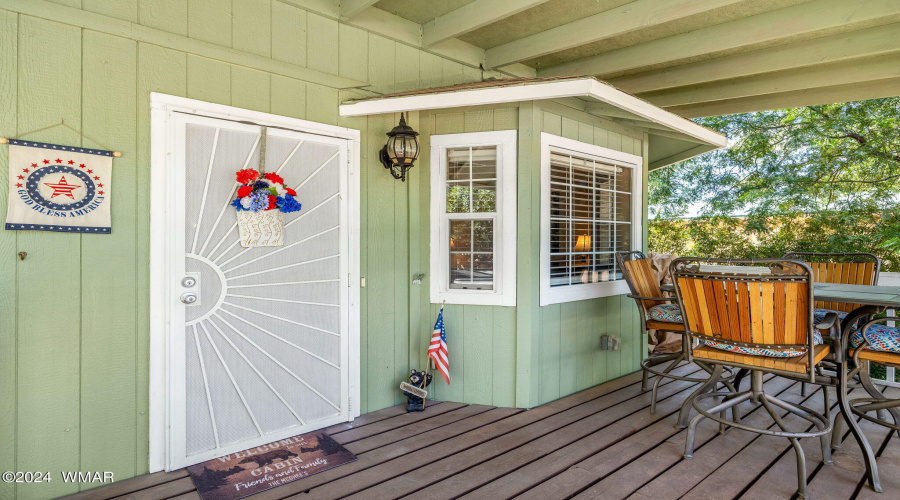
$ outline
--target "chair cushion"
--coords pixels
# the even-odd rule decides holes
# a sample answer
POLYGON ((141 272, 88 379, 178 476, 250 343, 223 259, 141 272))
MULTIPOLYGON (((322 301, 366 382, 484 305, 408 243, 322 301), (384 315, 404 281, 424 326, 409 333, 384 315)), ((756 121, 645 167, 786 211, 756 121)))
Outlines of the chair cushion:
MULTIPOLYGON (((798 349, 774 349, 755 347, 746 347, 720 343, 712 341, 700 340, 702 344, 713 348, 735 353, 759 356, 774 357, 783 358, 800 356, 806 354, 807 350, 802 348, 798 349)), ((819 345, 823 344, 823 337, 818 331, 814 331, 814 344, 819 345)))
POLYGON ((845 319, 848 314, 847 312, 844 312, 827 309, 823 309, 815 308, 814 311, 814 321, 816 324, 820 323, 824 321, 826 315, 831 312, 837 313, 841 321, 845 319))
MULTIPOLYGON (((865 339, 870 343, 863 349, 874 351, 900 353, 900 327, 893 327, 881 324, 875 324, 865 330, 865 339)), ((855 328, 851 335, 850 343, 853 348, 859 347, 863 342, 864 338, 863 333, 855 328)))
POLYGON ((680 308, 677 304, 661 304, 652 307, 646 312, 649 319, 661 322, 676 323, 683 323, 683 317, 680 308))

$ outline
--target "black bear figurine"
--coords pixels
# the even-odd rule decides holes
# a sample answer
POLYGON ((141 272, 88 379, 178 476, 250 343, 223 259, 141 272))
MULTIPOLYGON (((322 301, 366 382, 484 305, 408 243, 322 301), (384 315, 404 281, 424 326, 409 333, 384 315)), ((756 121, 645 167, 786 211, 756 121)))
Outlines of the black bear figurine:
MULTIPOLYGON (((409 378, 410 384, 419 388, 424 389, 432 382, 432 374, 425 375, 427 374, 423 371, 418 371, 412 368, 409 378)), ((403 391, 404 395, 406 395, 408 399, 407 412, 424 411, 425 407, 424 406, 423 398, 409 392, 403 391)))

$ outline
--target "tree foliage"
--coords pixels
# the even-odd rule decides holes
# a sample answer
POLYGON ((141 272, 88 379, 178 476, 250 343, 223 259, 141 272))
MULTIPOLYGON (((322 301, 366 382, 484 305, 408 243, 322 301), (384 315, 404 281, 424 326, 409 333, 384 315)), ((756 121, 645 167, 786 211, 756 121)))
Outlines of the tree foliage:
POLYGON ((728 148, 650 173, 651 246, 652 250, 720 256, 777 256, 788 250, 833 251, 872 251, 890 261, 892 270, 900 270, 900 217, 896 208, 900 197, 900 98, 887 98, 699 119, 700 124, 726 133, 730 139, 728 148), (661 222, 688 215, 699 215, 697 222, 661 222))

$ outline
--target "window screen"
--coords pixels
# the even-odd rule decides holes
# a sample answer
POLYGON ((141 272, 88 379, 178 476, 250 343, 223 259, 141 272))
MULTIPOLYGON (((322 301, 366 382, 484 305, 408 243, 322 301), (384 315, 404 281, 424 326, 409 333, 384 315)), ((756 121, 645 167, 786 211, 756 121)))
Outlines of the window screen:
POLYGON ((559 287, 622 280, 621 273, 616 270, 614 252, 631 250, 632 220, 631 185, 632 169, 605 163, 586 157, 553 150, 550 156, 550 287, 559 287))

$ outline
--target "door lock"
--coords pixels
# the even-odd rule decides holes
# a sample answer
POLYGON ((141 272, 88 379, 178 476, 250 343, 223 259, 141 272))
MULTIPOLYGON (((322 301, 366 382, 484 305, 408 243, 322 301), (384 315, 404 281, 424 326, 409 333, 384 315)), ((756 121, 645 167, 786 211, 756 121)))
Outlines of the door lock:
POLYGON ((192 292, 185 292, 180 297, 181 302, 188 305, 193 304, 197 302, 198 298, 197 294, 192 292))
POLYGON ((185 276, 181 281, 182 286, 186 288, 188 288, 192 287, 196 285, 197 281, 194 277, 190 276, 185 276))

